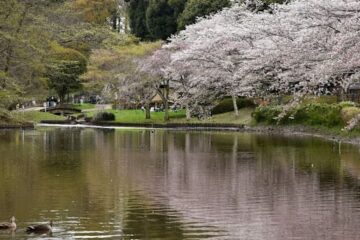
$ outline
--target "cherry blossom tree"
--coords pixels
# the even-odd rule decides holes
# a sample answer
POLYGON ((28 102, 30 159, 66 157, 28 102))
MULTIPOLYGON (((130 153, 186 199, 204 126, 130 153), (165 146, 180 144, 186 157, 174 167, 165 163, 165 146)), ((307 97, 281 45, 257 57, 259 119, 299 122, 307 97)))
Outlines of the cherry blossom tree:
POLYGON ((262 97, 289 94, 294 95, 294 101, 284 107, 285 111, 301 101, 302 97, 309 95, 335 94, 339 90, 346 92, 351 83, 359 81, 360 55, 356 54, 360 49, 359 21, 360 17, 360 2, 356 0, 295 0, 283 5, 276 4, 264 7, 261 2, 253 0, 234 5, 214 15, 200 19, 194 24, 169 39, 169 42, 149 58, 143 69, 152 75, 172 82, 178 94, 178 101, 187 106, 194 109, 211 105, 217 97, 233 96, 235 113, 237 115, 236 97, 240 95, 262 97))
POLYGON ((160 48, 154 52, 154 53, 138 63, 139 67, 139 71, 143 73, 148 75, 149 77, 145 83, 153 88, 163 101, 165 114, 164 115, 164 120, 167 121, 169 120, 169 102, 170 80, 168 76, 167 77, 166 69, 170 60, 170 56, 171 52, 164 48, 160 48))
POLYGON ((118 83, 117 91, 118 95, 118 101, 123 102, 138 104, 144 107, 145 111, 145 119, 151 119, 150 110, 150 105, 152 100, 156 93, 155 89, 153 88, 152 83, 148 78, 148 76, 139 72, 133 72, 135 73, 123 76, 119 76, 118 83))
MULTIPOLYGON (((180 73, 182 69, 186 69, 187 74, 179 74, 186 77, 191 80, 190 89, 195 90, 196 94, 191 95, 193 102, 201 102, 205 103, 203 97, 207 95, 215 97, 232 96, 234 104, 235 115, 238 115, 238 109, 236 103, 236 98, 239 93, 239 74, 236 70, 241 65, 244 55, 244 49, 248 48, 251 41, 245 34, 238 34, 236 27, 243 19, 233 11, 228 9, 219 14, 203 19, 196 24, 192 25, 172 38, 168 46, 174 48, 178 47, 178 49, 172 56, 172 68, 180 73)), ((242 9, 238 12, 242 12, 246 9, 242 9)), ((210 103, 214 100, 210 98, 210 103)))
POLYGON ((254 26, 255 36, 263 41, 272 42, 268 47, 263 46, 258 48, 266 49, 257 58, 257 66, 271 70, 266 72, 274 81, 269 83, 269 88, 281 93, 291 93, 298 96, 303 96, 307 94, 333 94, 340 89, 345 92, 352 82, 360 80, 357 76, 360 62, 354 52, 359 50, 358 41, 358 15, 360 4, 356 1, 331 1, 299 0, 287 5, 278 6, 270 13, 256 15, 248 21, 249 27, 254 26))

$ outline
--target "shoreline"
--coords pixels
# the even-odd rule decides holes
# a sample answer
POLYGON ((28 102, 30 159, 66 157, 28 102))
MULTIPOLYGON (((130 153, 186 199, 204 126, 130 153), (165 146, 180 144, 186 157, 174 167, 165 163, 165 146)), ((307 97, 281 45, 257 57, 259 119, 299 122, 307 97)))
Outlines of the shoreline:
POLYGON ((329 141, 341 143, 347 143, 356 145, 360 145, 360 136, 344 136, 334 133, 332 133, 306 126, 297 125, 295 126, 277 126, 273 125, 259 126, 252 126, 236 124, 201 123, 167 123, 163 124, 141 123, 113 123, 109 122, 87 123, 82 124, 76 123, 72 123, 68 121, 61 123, 58 121, 55 122, 51 121, 43 121, 35 126, 42 127, 73 127, 88 128, 111 129, 129 129, 133 128, 140 129, 161 129, 189 131, 225 131, 242 132, 279 135, 288 136, 311 137, 321 138, 329 141))
POLYGON ((179 130, 203 131, 232 131, 236 132, 243 131, 245 126, 241 125, 232 125, 226 124, 228 125, 214 124, 129 124, 131 123, 123 124, 118 123, 116 124, 95 124, 97 123, 89 124, 84 124, 62 123, 40 123, 35 126, 42 127, 58 127, 81 128, 87 128, 110 129, 156 129, 179 130))
POLYGON ((305 137, 314 137, 323 139, 329 141, 339 143, 339 144, 344 143, 356 145, 360 145, 360 136, 343 136, 338 134, 327 132, 323 130, 315 129, 311 127, 307 126, 302 126, 298 125, 296 126, 253 126, 255 127, 249 126, 245 126, 244 131, 245 132, 260 133, 265 134, 276 135, 280 135, 288 137, 292 136, 305 137))
POLYGON ((28 130, 35 129, 35 124, 29 123, 25 124, 0 124, 0 130, 6 130, 19 129, 28 130))
POLYGON ((37 125, 68 125, 76 127, 77 126, 82 126, 84 127, 89 126, 93 127, 114 128, 122 128, 126 127, 135 128, 163 129, 220 129, 224 129, 224 130, 228 129, 234 131, 238 131, 244 129, 246 125, 240 124, 214 123, 130 123, 108 122, 79 122, 66 120, 64 121, 58 121, 48 120, 46 121, 42 121, 37 125))
POLYGON ((263 134, 288 136, 311 137, 321 138, 332 142, 353 144, 356 145, 360 145, 360 136, 346 136, 317 129, 307 126, 298 125, 288 126, 264 125, 252 126, 237 124, 206 123, 166 123, 162 124, 156 123, 117 123, 109 122, 87 123, 78 123, 66 120, 62 121, 59 121, 42 121, 36 124, 29 123, 25 124, 0 124, 0 130, 13 130, 17 129, 24 130, 32 130, 38 127, 62 127, 77 128, 112 129, 161 129, 185 131, 215 131, 238 132, 243 132, 263 134))

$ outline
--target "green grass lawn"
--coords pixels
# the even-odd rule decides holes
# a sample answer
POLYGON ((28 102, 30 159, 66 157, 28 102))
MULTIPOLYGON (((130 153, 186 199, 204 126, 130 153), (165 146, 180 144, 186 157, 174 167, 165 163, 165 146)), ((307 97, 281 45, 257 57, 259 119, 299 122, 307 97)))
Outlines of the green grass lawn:
POLYGON ((185 117, 176 119, 171 119, 171 122, 182 123, 217 123, 238 124, 242 124, 249 125, 253 123, 253 119, 252 119, 251 115, 254 110, 253 108, 244 108, 239 110, 239 116, 235 118, 234 112, 230 112, 214 115, 210 118, 202 120, 196 119, 197 118, 193 118, 190 120, 186 120, 185 117))
MULTIPOLYGON (((141 110, 105 110, 108 112, 112 112, 115 116, 115 122, 124 123, 164 123, 164 112, 151 112, 151 119, 146 120, 145 117, 145 112, 141 110)), ((185 111, 180 111, 174 112, 170 111, 170 118, 173 119, 185 118, 185 111)), ((95 111, 93 112, 89 112, 88 111, 87 116, 91 117, 97 112, 95 111)))
MULTIPOLYGON (((210 118, 202 120, 195 118, 186 121, 186 115, 184 110, 174 112, 170 111, 170 121, 167 123, 188 123, 192 124, 197 123, 207 123, 252 125, 258 125, 252 117, 253 108, 243 108, 239 110, 239 117, 235 117, 233 112, 231 112, 214 115, 210 118)), ((115 123, 154 123, 161 124, 165 123, 164 119, 164 112, 151 112, 151 119, 147 120, 145 118, 145 113, 141 110, 105 110, 108 112, 114 113, 116 118, 115 123)), ((30 111, 26 112, 10 112, 10 115, 13 120, 12 123, 20 123, 29 122, 38 123, 42 120, 65 120, 65 117, 38 111, 30 111)), ((323 126, 308 126, 310 129, 324 133, 341 136, 350 137, 356 137, 360 136, 360 130, 358 128, 351 132, 347 132, 341 131, 341 127, 335 127, 331 128, 323 126)), ((99 111, 93 111, 86 112, 86 115, 90 117, 99 111)))
MULTIPOLYGON (((186 120, 186 115, 184 110, 179 111, 175 112, 170 111, 170 123, 220 123, 243 124, 252 124, 252 119, 251 114, 254 110, 251 108, 245 108, 239 110, 239 117, 235 117, 233 112, 226 113, 215 115, 208 119, 202 120, 195 118, 189 119, 191 120, 186 120)), ((106 111, 115 114, 115 122, 122 123, 165 123, 164 118, 164 112, 151 112, 151 119, 147 120, 145 118, 145 113, 141 110, 108 110, 106 111)), ((90 117, 92 116, 97 112, 89 112, 86 114, 90 117)))
MULTIPOLYGON (((248 108, 244 108, 239 111, 240 115, 237 119, 232 112, 215 115, 208 119, 202 120, 195 118, 189 119, 191 120, 186 120, 185 110, 178 111, 176 112, 170 111, 170 123, 220 123, 243 124, 252 124, 252 119, 251 114, 254 109, 248 108)), ((165 123, 164 118, 164 112, 151 112, 151 119, 147 120, 145 118, 145 113, 141 110, 105 110, 114 114, 115 114, 115 122, 120 123, 165 123)), ((12 117, 21 121, 26 121, 38 123, 42 120, 65 120, 66 118, 62 116, 58 116, 53 114, 37 111, 31 111, 27 112, 11 112, 12 117)), ((85 114, 90 117, 97 113, 97 111, 90 111, 85 114)))
POLYGON ((20 121, 25 121, 38 123, 39 122, 42 120, 65 120, 65 117, 52 114, 47 112, 33 111, 26 111, 24 112, 11 112, 11 116, 15 119, 17 119, 20 121))

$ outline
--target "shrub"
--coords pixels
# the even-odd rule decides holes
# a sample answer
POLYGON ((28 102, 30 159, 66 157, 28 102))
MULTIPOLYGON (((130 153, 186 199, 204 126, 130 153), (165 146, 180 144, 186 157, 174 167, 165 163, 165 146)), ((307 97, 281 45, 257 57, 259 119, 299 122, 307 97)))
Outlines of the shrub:
POLYGON ((12 110, 16 108, 16 104, 17 104, 22 102, 23 98, 19 97, 19 96, 16 92, 12 91, 0 90, 0 108, 4 108, 10 110, 12 110))
POLYGON ((11 119, 11 117, 8 111, 4 109, 0 108, 0 122, 9 122, 11 119))
POLYGON ((349 107, 356 107, 356 103, 351 101, 343 101, 337 104, 342 108, 349 107))
POLYGON ((86 115, 83 113, 82 113, 76 116, 77 121, 78 120, 83 119, 85 119, 86 115))
POLYGON ((269 124, 275 124, 277 121, 277 117, 281 112, 281 107, 279 106, 260 106, 262 107, 257 107, 253 113, 252 114, 253 118, 258 122, 263 122, 269 124))
MULTIPOLYGON (((340 126, 344 126, 344 121, 341 115, 341 107, 336 104, 330 104, 312 103, 310 104, 301 105, 289 111, 287 115, 279 122, 282 124, 294 124, 317 125, 321 125, 329 127, 340 126)), ((262 122, 270 124, 274 124, 277 123, 277 118, 283 109, 279 106, 265 106, 265 107, 257 107, 253 114, 254 119, 258 122, 262 122)))
POLYGON ((105 121, 114 121, 115 119, 115 115, 113 113, 107 112, 99 112, 94 115, 93 120, 94 122, 105 121))
POLYGON ((92 122, 92 117, 86 117, 85 116, 84 121, 88 123, 92 122))
MULTIPOLYGON (((212 114, 219 114, 234 111, 234 108, 232 98, 225 98, 216 105, 212 110, 212 114)), ((254 101, 250 99, 246 98, 238 98, 237 100, 237 104, 239 109, 241 108, 250 107, 255 107, 254 101)))
POLYGON ((341 117, 341 107, 336 104, 328 104, 314 103, 299 106, 294 114, 294 123, 304 123, 310 125, 324 125, 328 127, 343 125, 343 121, 341 117))
POLYGON ((336 104, 338 99, 337 98, 336 96, 330 95, 325 95, 321 96, 308 96, 303 99, 303 103, 306 104, 336 104))
POLYGON ((347 107, 343 107, 341 110, 341 116, 342 120, 346 123, 348 122, 357 115, 360 114, 360 108, 354 107, 355 106, 351 106, 347 107))

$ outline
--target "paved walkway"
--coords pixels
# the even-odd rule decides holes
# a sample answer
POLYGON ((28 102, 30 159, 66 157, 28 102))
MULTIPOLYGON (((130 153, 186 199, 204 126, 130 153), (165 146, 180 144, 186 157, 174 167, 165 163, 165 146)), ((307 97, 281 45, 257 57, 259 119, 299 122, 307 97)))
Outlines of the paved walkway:
POLYGON ((96 106, 95 104, 95 108, 101 110, 107 110, 112 109, 112 104, 97 104, 96 106))

